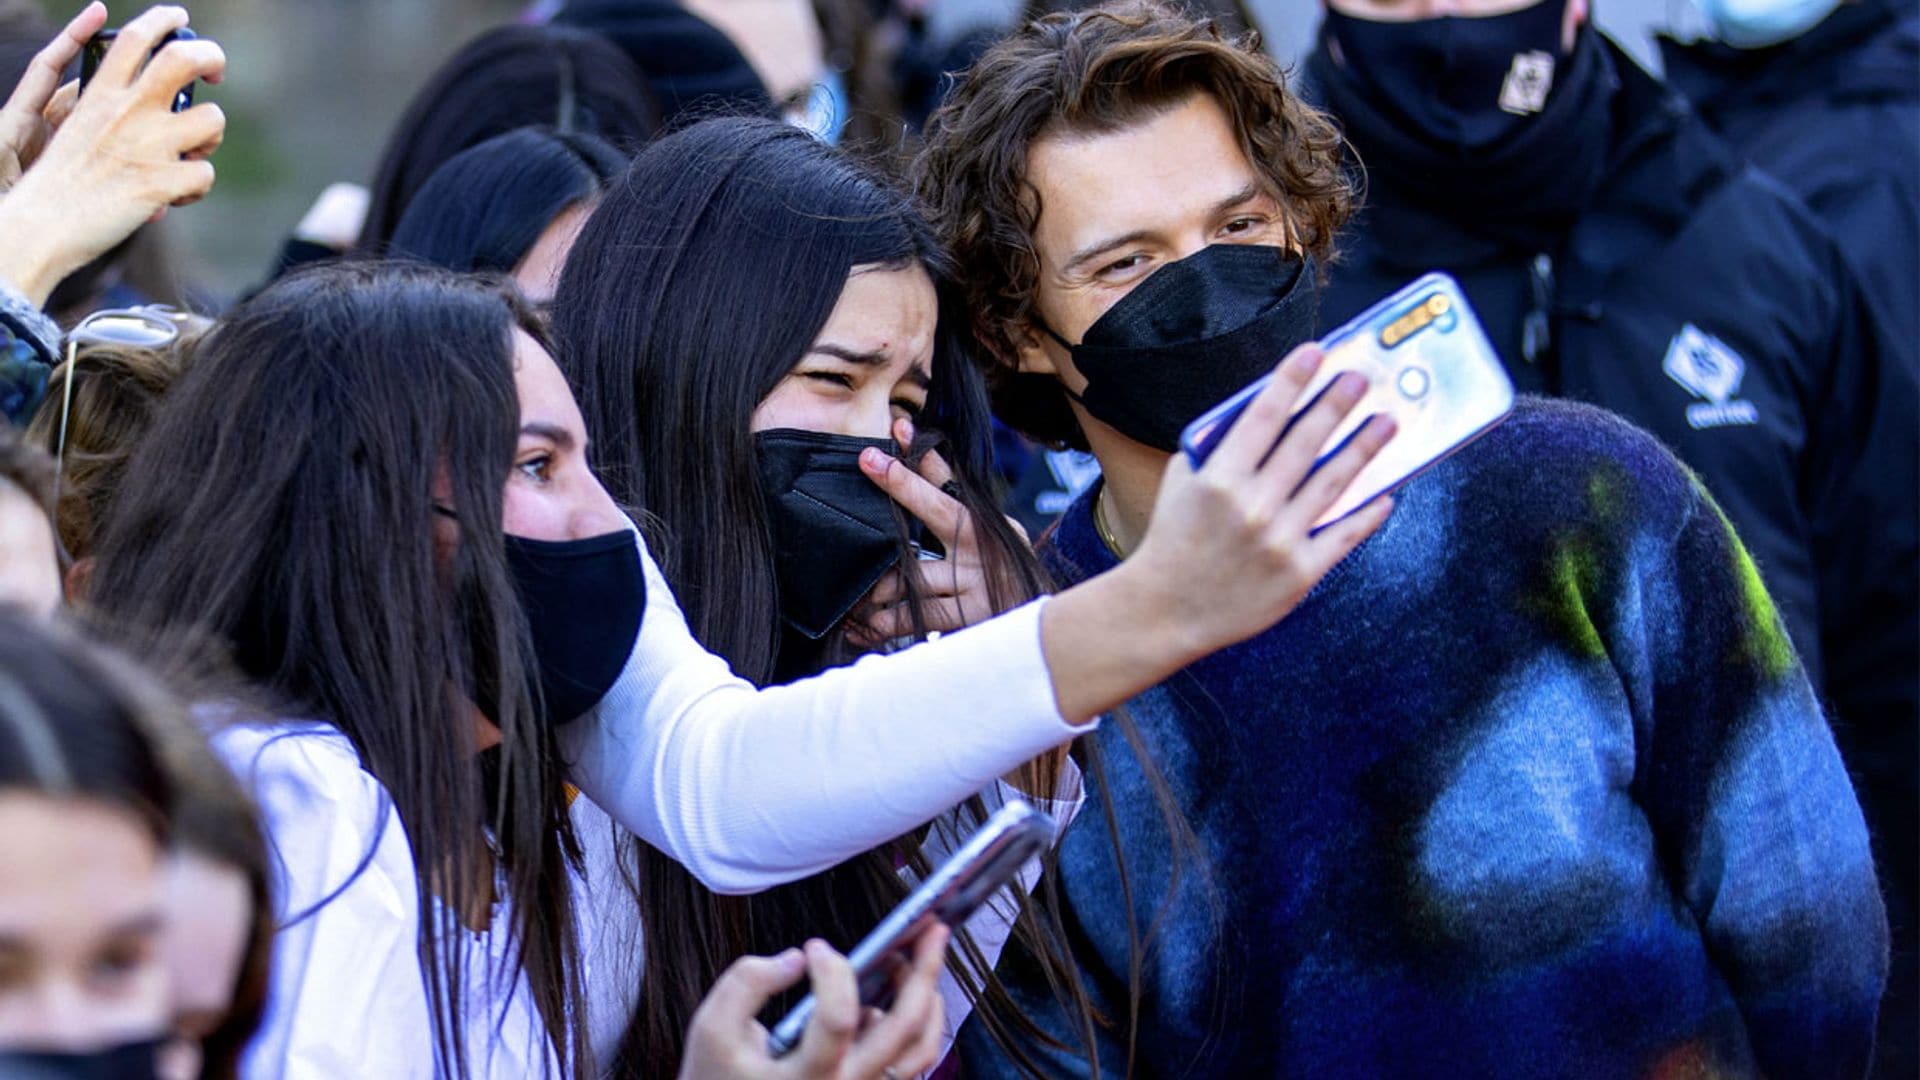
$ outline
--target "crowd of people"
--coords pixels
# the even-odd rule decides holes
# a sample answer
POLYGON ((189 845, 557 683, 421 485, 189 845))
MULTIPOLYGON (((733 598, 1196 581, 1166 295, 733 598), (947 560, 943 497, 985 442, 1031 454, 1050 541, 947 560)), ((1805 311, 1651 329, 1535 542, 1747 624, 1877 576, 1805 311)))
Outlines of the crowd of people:
POLYGON ((918 0, 564 0, 475 38, 423 81, 367 185, 330 187, 245 297, 188 311, 139 283, 158 217, 217 193, 224 50, 171 5, 110 17, 96 0, 61 27, 0 26, 31 42, 0 123, 0 1077, 763 1077, 1854 1077, 1916 1074, 1920 951, 1920 16, 1906 0, 1701 0, 1715 40, 1667 44, 1669 84, 1592 26, 1588 0, 1323 0, 1317 45, 1297 70, 1266 54, 1232 3, 1034 4, 1013 27, 936 42, 918 0), (1321 386, 1320 335, 1430 269, 1456 278, 1522 396, 1504 422, 1400 488, 1325 520, 1398 430, 1354 371, 1321 386), (1022 799, 1062 825, 1056 844, 962 925, 920 933, 880 1002, 865 1001, 846 953, 999 808, 1022 799), (1180 450, 1183 428, 1263 375, 1271 378, 1203 462, 1180 450), (767 1029, 808 993, 817 1003, 796 1050, 776 1055, 767 1029), (1037 510, 1071 451, 1079 484, 1037 510))

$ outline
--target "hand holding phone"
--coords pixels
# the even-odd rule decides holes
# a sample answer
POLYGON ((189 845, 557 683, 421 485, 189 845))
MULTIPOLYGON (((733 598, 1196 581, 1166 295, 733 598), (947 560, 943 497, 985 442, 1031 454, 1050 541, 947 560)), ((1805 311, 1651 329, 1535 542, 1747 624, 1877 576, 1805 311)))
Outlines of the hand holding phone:
MULTIPOLYGON (((89 39, 82 52, 79 87, 82 94, 97 73, 120 33, 118 29, 102 29, 89 39)), ((197 40, 195 32, 184 26, 167 32, 149 53, 149 61, 171 42, 197 40)), ((175 93, 170 110, 175 113, 183 112, 193 104, 195 83, 189 82, 175 93)))
POLYGON ((871 1080, 919 1075, 936 1065, 944 1048, 945 1015, 938 987, 948 938, 944 927, 935 926, 917 939, 910 968, 902 979, 895 1003, 882 1017, 864 1017, 851 965, 822 941, 772 957, 745 957, 731 965, 706 996, 691 1021, 678 1080, 871 1080), (793 986, 803 975, 810 979, 821 1000, 796 1052, 777 1061, 769 1051, 767 1031, 756 1019, 771 998, 793 986))
MULTIPOLYGON (((1018 799, 1007 802, 988 822, 859 943, 849 955, 863 1007, 884 1008, 890 1003, 897 974, 909 964, 917 939, 936 924, 958 930, 983 902, 1014 880, 1022 866, 1045 850, 1055 837, 1056 826, 1049 816, 1018 799)), ((796 1048, 818 1003, 811 993, 777 1024, 769 1037, 769 1051, 777 1058, 796 1048)))
MULTIPOLYGON (((1512 384, 1458 284, 1447 275, 1432 272, 1394 293, 1322 339, 1323 362, 1300 399, 1310 405, 1344 372, 1358 372, 1368 380, 1368 392, 1333 434, 1330 446, 1339 447, 1372 415, 1393 417, 1399 435, 1362 470, 1315 524, 1320 529, 1400 486, 1495 426, 1510 413, 1515 399, 1512 384)), ((1271 375, 1256 382, 1193 422, 1182 434, 1181 445, 1196 467, 1205 462, 1244 409, 1270 380, 1271 375)))

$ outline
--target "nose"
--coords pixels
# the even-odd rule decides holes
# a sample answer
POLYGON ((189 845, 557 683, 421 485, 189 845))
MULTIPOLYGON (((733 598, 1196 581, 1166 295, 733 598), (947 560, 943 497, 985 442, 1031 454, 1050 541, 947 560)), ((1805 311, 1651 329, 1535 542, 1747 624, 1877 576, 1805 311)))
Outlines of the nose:
POLYGON ((845 434, 858 438, 890 439, 893 422, 893 405, 886 394, 871 395, 871 400, 863 400, 845 434))
POLYGON ((100 1042, 97 1018, 84 993, 75 979, 55 976, 41 980, 29 994, 21 1013, 26 1021, 26 1029, 35 1032, 36 1042, 49 1049, 67 1051, 91 1050, 100 1042))
POLYGON ((630 521, 595 475, 588 473, 580 494, 568 516, 567 539, 581 539, 629 529, 630 521))

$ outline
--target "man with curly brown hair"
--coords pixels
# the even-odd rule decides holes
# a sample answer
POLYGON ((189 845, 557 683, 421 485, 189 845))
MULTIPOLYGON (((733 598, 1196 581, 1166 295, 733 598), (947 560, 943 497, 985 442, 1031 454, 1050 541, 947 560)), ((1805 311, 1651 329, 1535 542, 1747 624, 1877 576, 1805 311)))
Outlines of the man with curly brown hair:
MULTIPOLYGON (((1076 1014, 1016 948, 999 973, 1037 1028, 1024 1063, 973 1031, 963 1036, 968 1075, 1405 1076, 1845 1076, 1864 1070, 1886 966, 1886 926, 1860 811, 1808 680, 1755 566, 1715 503, 1674 457, 1646 434, 1595 408, 1527 398, 1501 427, 1399 491, 1392 517, 1278 627, 1187 669, 1127 705, 1185 820, 1163 819, 1138 755, 1110 729, 1089 740, 1086 808, 1059 847, 1057 944, 1072 951, 1097 1015, 1076 1014)), ((1354 203, 1334 129, 1250 42, 1226 40, 1204 21, 1159 7, 1125 6, 1041 18, 990 49, 931 122, 915 180, 960 269, 958 274, 1001 418, 1037 440, 1091 448, 1105 474, 1042 541, 1049 570, 1069 584, 1118 564, 1144 531, 1183 426, 1314 334, 1319 274, 1354 203)))

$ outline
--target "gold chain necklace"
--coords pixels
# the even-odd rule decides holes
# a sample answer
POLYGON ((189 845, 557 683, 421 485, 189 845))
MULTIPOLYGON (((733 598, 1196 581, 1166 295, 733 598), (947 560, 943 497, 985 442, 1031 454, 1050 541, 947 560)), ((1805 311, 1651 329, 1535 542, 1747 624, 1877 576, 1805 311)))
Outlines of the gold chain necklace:
POLYGON ((1108 549, 1117 559, 1125 560, 1127 554, 1115 537, 1108 523, 1105 510, 1106 502, 1106 489, 1104 485, 1096 498, 1092 511, 1092 515, 1097 534, 1108 549))

